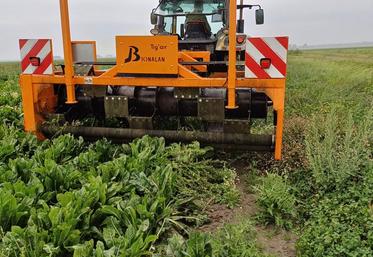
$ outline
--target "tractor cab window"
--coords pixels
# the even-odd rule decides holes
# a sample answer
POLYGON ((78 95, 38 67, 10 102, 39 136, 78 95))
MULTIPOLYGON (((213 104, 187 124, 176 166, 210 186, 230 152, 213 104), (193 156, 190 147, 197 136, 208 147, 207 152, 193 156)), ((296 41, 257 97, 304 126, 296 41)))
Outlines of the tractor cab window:
POLYGON ((226 0, 163 0, 153 13, 163 18, 162 20, 163 33, 172 33, 176 27, 177 34, 184 35, 184 39, 208 39, 219 31, 224 25, 223 17, 224 17, 225 4, 226 0), (213 15, 221 14, 222 19, 217 21, 213 19, 213 15), (185 30, 182 33, 181 30, 185 30))
POLYGON ((155 13, 159 15, 165 16, 184 15, 192 13, 207 14, 211 15, 217 13, 221 10, 225 9, 225 0, 163 0, 160 4, 156 10, 155 13))

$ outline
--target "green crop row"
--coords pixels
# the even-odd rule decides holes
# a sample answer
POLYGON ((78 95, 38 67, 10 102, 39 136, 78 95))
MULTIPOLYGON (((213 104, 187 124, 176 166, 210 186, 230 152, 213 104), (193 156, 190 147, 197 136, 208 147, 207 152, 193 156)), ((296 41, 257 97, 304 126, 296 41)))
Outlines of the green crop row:
POLYGON ((208 150, 200 148, 197 143, 185 146, 177 145, 165 146, 164 140, 146 137, 139 139, 128 145, 113 145, 104 140, 88 145, 81 139, 76 139, 68 135, 41 143, 31 136, 5 126, 0 126, 0 256, 144 256, 154 252, 154 247, 165 239, 167 232, 174 231, 182 235, 188 232, 187 228, 203 221, 200 211, 202 207, 199 203, 206 200, 234 205, 237 200, 228 196, 237 195, 234 191, 235 174, 221 163, 209 161, 202 158, 208 150), (195 172, 190 172, 191 165, 195 172))
POLYGON ((187 145, 174 144, 166 147, 163 139, 145 137, 126 145, 114 145, 103 139, 92 145, 68 135, 56 138, 51 141, 38 142, 35 137, 22 132, 22 113, 17 74, 19 67, 15 64, 0 65, 0 119, 3 125, 0 126, 0 257, 23 256, 28 257, 41 256, 74 256, 78 257, 91 256, 191 256, 201 256, 202 252, 207 256, 263 256, 255 241, 255 233, 251 224, 245 223, 235 226, 228 226, 214 234, 192 232, 195 228, 207 221, 204 211, 208 204, 221 204, 233 207, 238 203, 239 195, 235 187, 236 173, 227 167, 224 162, 211 159, 208 148, 201 148, 198 143, 187 145))

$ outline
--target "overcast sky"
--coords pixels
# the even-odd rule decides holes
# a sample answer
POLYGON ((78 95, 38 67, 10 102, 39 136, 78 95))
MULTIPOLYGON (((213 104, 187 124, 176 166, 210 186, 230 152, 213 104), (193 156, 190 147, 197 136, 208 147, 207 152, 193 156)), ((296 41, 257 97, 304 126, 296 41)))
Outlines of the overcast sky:
MULTIPOLYGON (((256 26, 254 22, 254 11, 246 11, 246 33, 254 36, 269 36, 286 35, 290 36, 292 44, 302 45, 306 43, 310 45, 320 44, 345 43, 368 41, 373 42, 373 0, 249 0, 245 0, 245 3, 260 3, 265 10, 266 25, 256 26)), ((159 0, 70 0, 70 10, 72 33, 73 40, 97 40, 99 55, 115 54, 114 35, 147 35, 151 28, 149 16, 151 11, 156 5, 159 0)), ((18 38, 53 38, 54 55, 62 55, 59 8, 59 0, 0 0, 0 60, 17 60, 19 55, 18 38)))

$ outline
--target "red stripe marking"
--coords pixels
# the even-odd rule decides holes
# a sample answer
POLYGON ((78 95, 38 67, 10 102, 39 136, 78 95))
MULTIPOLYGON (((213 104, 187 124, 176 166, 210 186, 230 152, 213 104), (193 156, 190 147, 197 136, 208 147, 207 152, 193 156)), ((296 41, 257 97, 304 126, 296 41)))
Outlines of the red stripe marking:
POLYGON ((20 39, 19 42, 20 49, 22 49, 27 42, 29 40, 24 39, 20 39))
POLYGON ((36 57, 47 43, 49 43, 49 40, 38 40, 34 47, 31 50, 25 57, 22 61, 21 63, 22 69, 22 71, 25 71, 30 64, 30 57, 36 57))
POLYGON ((39 67, 37 68, 33 74, 37 74, 41 75, 44 74, 44 73, 48 68, 51 64, 52 62, 52 55, 50 52, 46 57, 41 63, 39 67))
POLYGON ((288 50, 289 40, 289 38, 287 37, 275 37, 278 42, 287 50, 288 50))
POLYGON ((245 64, 258 78, 263 79, 267 79, 271 78, 260 66, 248 53, 246 53, 245 64))
POLYGON ((272 66, 273 64, 279 71, 283 76, 286 76, 286 69, 287 65, 286 64, 270 47, 260 38, 249 38, 250 41, 266 58, 270 58, 272 62, 272 66))

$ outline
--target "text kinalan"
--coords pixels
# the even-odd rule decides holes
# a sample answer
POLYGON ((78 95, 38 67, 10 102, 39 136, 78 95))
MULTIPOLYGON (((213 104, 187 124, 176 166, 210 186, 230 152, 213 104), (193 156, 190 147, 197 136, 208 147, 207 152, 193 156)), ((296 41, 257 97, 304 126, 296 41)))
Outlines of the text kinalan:
POLYGON ((152 56, 154 57, 142 57, 140 58, 141 62, 152 63, 150 62, 156 63, 165 62, 166 60, 166 58, 164 57, 156 57, 152 56))

